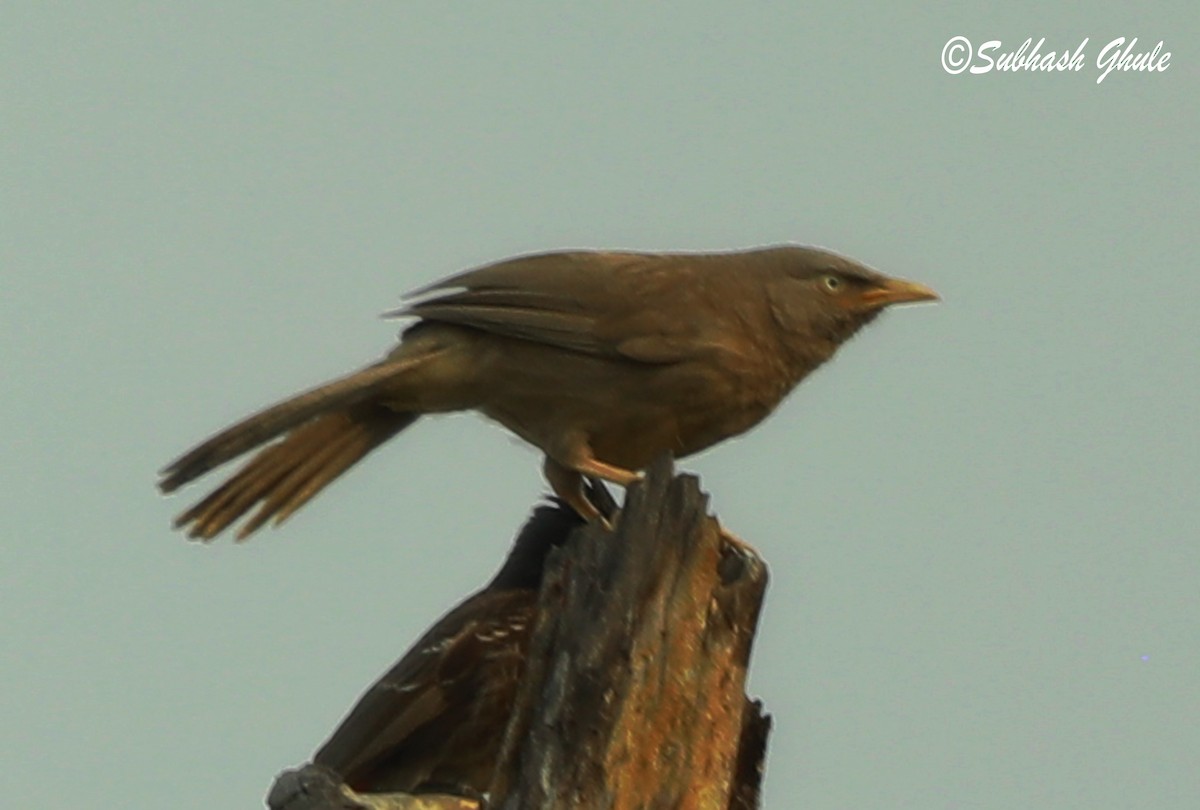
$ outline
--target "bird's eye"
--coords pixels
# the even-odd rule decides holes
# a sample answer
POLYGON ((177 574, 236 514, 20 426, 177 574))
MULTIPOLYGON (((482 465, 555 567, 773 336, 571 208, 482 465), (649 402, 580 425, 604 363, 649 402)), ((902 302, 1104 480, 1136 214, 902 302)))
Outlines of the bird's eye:
POLYGON ((829 292, 834 293, 839 292, 842 286, 842 281, 837 275, 826 275, 822 277, 821 282, 825 289, 829 292))

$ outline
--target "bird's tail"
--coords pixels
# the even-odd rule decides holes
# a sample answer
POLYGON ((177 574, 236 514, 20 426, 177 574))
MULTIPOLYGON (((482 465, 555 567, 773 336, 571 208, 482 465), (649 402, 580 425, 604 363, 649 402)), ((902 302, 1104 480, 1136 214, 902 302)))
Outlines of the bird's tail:
POLYGON ((409 370, 411 366, 429 359, 429 354, 418 357, 400 357, 374 365, 270 407, 222 431, 171 463, 161 473, 159 488, 167 494, 218 466, 286 433, 280 441, 258 452, 246 465, 211 494, 175 518, 175 527, 188 527, 189 537, 207 540, 214 537, 261 502, 258 512, 240 528, 237 537, 242 540, 269 520, 280 523, 368 453, 415 421, 421 414, 393 410, 380 401, 379 390, 409 370))

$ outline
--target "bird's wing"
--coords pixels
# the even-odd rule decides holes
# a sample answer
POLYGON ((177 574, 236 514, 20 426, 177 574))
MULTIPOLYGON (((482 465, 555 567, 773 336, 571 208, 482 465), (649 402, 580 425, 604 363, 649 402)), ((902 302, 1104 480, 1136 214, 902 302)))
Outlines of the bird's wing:
POLYGON ((436 720, 450 709, 453 702, 463 700, 461 682, 471 682, 478 674, 480 636, 491 632, 496 616, 510 615, 533 604, 532 591, 482 591, 450 612, 432 628, 383 676, 365 693, 329 739, 314 756, 314 762, 330 768, 348 782, 354 782, 357 774, 368 771, 422 727, 436 720))
POLYGON ((314 756, 314 762, 330 768, 348 782, 364 769, 368 769, 420 727, 436 718, 446 710, 446 696, 441 684, 433 677, 437 655, 434 650, 416 648, 408 654, 366 692, 329 739, 314 756))
POLYGON ((457 274, 413 293, 416 302, 389 315, 415 316, 425 320, 455 324, 589 354, 625 358, 650 363, 669 363, 684 358, 704 345, 705 329, 697 320, 670 315, 664 305, 670 304, 673 312, 686 312, 691 299, 702 293, 704 262, 686 254, 657 254, 572 251, 520 257, 457 274))

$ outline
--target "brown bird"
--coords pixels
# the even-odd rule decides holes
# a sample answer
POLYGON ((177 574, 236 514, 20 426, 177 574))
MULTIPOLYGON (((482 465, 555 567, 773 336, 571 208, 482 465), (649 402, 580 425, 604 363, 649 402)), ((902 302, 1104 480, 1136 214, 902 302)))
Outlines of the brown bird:
POLYGON ((415 303, 391 314, 418 318, 384 360, 259 412, 212 437, 165 468, 159 486, 166 493, 279 436, 219 488, 176 519, 195 538, 210 539, 257 505, 259 510, 239 530, 241 540, 271 518, 279 524, 352 465, 424 414, 476 409, 543 451, 545 475, 557 495, 590 520, 598 515, 581 490, 584 475, 627 486, 650 461, 666 452, 682 458, 746 431, 765 418, 802 379, 831 357, 840 345, 891 304, 937 299, 924 285, 887 277, 850 259, 813 247, 780 246, 728 253, 555 252, 515 258, 455 275, 414 293, 415 303))
MULTIPOLYGON (((328 769, 355 791, 369 793, 431 791, 479 795, 487 790, 524 667, 530 638, 537 618, 538 593, 548 552, 564 543, 582 520, 570 507, 561 504, 540 506, 522 529, 500 571, 488 585, 446 614, 364 695, 313 759, 314 764, 328 769)), ((600 487, 591 494, 606 512, 614 507, 606 492, 600 487)))

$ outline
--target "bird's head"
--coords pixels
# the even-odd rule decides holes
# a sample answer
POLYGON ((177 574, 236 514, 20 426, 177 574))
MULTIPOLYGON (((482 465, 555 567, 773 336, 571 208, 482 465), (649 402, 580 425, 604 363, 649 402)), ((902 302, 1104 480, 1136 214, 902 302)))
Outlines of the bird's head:
POLYGON ((805 342, 827 355, 886 308, 895 304, 938 300, 939 296, 930 288, 915 282, 889 277, 851 259, 823 249, 810 247, 787 247, 778 249, 768 289, 772 316, 781 329, 801 342, 805 342))

